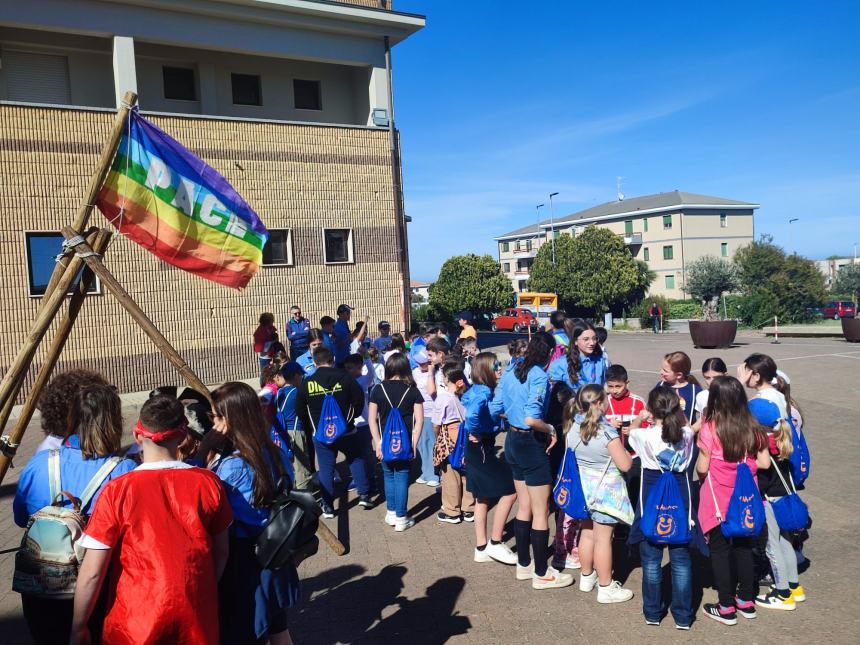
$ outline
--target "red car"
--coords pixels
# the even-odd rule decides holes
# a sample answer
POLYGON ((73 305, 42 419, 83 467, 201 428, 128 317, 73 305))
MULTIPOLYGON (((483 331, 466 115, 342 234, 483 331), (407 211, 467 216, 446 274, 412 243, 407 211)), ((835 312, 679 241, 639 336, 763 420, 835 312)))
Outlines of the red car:
POLYGON ((838 320, 842 318, 852 318, 856 316, 856 308, 854 303, 850 301, 832 301, 825 304, 821 309, 821 313, 824 318, 833 318, 834 320, 838 320))
POLYGON ((517 333, 521 331, 527 331, 530 325, 533 330, 537 328, 538 322, 534 315, 530 310, 523 308, 509 308, 494 317, 491 327, 492 331, 511 331, 517 333))

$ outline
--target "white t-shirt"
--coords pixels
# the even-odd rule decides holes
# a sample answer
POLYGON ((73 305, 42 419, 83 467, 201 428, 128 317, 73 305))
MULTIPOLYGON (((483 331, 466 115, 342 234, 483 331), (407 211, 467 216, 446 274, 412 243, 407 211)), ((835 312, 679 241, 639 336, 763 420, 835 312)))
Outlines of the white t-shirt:
POLYGON ((683 472, 687 469, 692 459, 695 434, 689 426, 684 427, 682 440, 675 444, 668 444, 662 440, 662 428, 659 424, 645 428, 630 429, 629 442, 641 461, 641 465, 643 469, 683 472))
POLYGON ((699 416, 703 414, 708 402, 709 392, 707 389, 703 389, 703 390, 697 393, 695 398, 694 407, 699 416))
POLYGON ((356 427, 368 426, 369 410, 368 412, 369 400, 369 389, 374 386, 375 380, 375 371, 373 363, 369 358, 365 358, 361 374, 356 380, 361 388, 364 395, 364 406, 361 414, 354 419, 354 423, 356 427))
POLYGON ((46 450, 53 450, 61 448, 64 438, 53 434, 48 434, 39 444, 35 452, 40 452, 46 450))
POLYGON ((781 418, 787 419, 788 417, 786 400, 783 394, 773 387, 769 387, 758 390, 757 397, 765 399, 773 403, 778 407, 781 418))

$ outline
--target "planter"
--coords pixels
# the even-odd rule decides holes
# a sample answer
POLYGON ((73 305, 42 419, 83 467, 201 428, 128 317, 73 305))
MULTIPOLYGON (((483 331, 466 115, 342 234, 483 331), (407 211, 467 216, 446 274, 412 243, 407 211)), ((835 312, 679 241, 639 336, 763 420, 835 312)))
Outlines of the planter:
POLYGON ((689 329, 692 340, 695 347, 704 348, 726 348, 731 346, 734 342, 737 331, 737 321, 732 320, 720 321, 695 321, 691 320, 689 323, 689 329))
POLYGON ((849 342, 860 342, 860 318, 843 318, 841 322, 842 324, 843 337, 849 342))

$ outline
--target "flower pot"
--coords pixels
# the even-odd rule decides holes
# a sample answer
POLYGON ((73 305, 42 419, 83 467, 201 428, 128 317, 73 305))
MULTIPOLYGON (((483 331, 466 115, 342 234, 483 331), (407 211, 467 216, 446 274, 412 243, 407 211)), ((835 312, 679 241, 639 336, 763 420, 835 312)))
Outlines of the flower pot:
POLYGON ((737 321, 732 320, 718 321, 695 321, 691 320, 689 323, 690 334, 695 347, 706 348, 726 348, 732 345, 735 339, 737 331, 737 321))
POLYGON ((860 318, 843 318, 841 322, 842 324, 843 335, 847 342, 860 342, 860 318))

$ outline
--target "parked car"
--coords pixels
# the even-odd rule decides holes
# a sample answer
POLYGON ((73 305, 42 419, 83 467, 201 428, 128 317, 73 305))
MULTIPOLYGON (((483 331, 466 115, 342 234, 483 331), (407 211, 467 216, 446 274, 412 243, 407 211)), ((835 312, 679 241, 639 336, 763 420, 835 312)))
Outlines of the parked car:
POLYGON ((825 304, 821 311, 823 317, 838 320, 842 318, 854 318, 856 315, 856 309, 855 304, 851 301, 846 301, 840 300, 838 301, 832 301, 825 304))
POLYGON ((517 333, 523 331, 527 331, 530 326, 535 331, 539 323, 533 312, 525 308, 509 308, 494 317, 491 327, 492 331, 511 331, 517 333))

